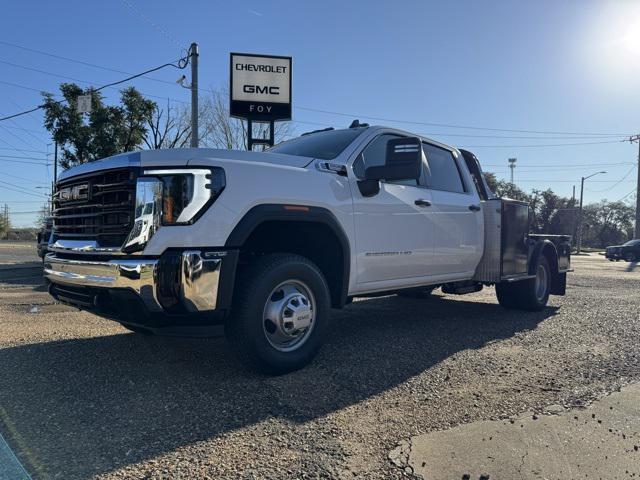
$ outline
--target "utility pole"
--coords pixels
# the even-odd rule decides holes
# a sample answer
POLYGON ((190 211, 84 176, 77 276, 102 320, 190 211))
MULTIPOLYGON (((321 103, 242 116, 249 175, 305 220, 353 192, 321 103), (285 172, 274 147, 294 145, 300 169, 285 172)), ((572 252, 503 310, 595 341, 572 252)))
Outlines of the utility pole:
POLYGON ((583 194, 585 177, 581 177, 581 181, 580 199, 579 206, 578 223, 577 234, 577 245, 576 252, 577 254, 581 253, 582 239, 582 230, 583 208, 583 194))
POLYGON ((577 232, 577 222, 576 201, 576 187, 577 186, 573 185, 572 200, 571 199, 572 215, 572 230, 573 238, 576 238, 577 232))
POLYGON ((49 211, 50 215, 51 214, 53 207, 53 203, 55 191, 55 188, 57 180, 58 153, 58 145, 57 141, 54 141, 54 154, 53 177, 53 184, 51 190, 51 207, 49 211))
POLYGON ((599 174, 604 174, 608 172, 602 170, 601 172, 597 172, 593 174, 586 177, 582 177, 581 180, 580 201, 579 206, 578 227, 577 230, 577 244, 576 253, 581 253, 582 240, 582 236, 583 204, 583 199, 584 183, 587 179, 599 174))
POLYGON ((5 239, 8 239, 9 237, 10 224, 9 221, 9 215, 8 204, 5 203, 4 208, 4 215, 5 235, 5 239))
POLYGON ((509 158, 508 161, 509 167, 511 171, 510 176, 510 183, 513 184, 514 182, 514 171, 516 166, 517 158, 509 158))
POLYGON ((198 148, 199 143, 198 134, 198 57, 199 55, 197 43, 193 42, 190 47, 191 78, 191 141, 190 146, 193 148, 198 148))
POLYGON ((640 238, 640 134, 629 137, 629 142, 633 143, 638 142, 639 149, 638 150, 638 168, 637 177, 636 200, 635 223, 635 233, 634 238, 640 238))

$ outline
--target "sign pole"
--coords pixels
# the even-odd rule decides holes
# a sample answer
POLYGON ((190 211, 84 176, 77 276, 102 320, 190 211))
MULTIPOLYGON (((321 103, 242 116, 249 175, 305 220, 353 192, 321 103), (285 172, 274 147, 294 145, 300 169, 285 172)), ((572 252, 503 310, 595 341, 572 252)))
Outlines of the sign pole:
POLYGON ((190 47, 191 79, 191 139, 190 146, 193 148, 198 148, 199 144, 198 107, 198 59, 199 53, 198 48, 198 44, 194 42, 190 47))

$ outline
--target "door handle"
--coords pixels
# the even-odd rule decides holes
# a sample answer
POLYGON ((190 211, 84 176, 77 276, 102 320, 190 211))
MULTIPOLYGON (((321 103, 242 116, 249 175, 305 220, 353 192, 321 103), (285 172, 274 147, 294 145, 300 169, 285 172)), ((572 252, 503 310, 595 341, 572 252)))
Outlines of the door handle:
POLYGON ((431 206, 431 202, 427 200, 421 199, 417 199, 414 203, 415 205, 423 207, 427 207, 431 206))
POLYGON ((480 211, 481 209, 482 208, 478 205, 475 205, 473 204, 468 206, 469 210, 474 211, 480 211))

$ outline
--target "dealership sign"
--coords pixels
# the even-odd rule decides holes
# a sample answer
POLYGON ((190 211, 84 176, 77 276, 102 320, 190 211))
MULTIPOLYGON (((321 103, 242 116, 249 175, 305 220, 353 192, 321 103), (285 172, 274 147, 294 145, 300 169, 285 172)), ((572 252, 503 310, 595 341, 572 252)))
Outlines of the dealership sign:
POLYGON ((257 54, 250 54, 230 53, 230 116, 265 122, 280 120, 287 120, 291 118, 291 97, 292 61, 291 57, 261 55, 257 54))

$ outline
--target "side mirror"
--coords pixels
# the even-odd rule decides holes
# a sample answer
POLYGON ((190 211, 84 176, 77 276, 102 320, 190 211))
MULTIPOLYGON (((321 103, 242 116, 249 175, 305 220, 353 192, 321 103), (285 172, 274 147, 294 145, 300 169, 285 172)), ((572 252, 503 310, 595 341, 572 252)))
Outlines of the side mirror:
POLYGON ((415 137, 393 139, 388 141, 384 165, 370 167, 365 170, 365 178, 368 180, 388 180, 392 181, 401 180, 414 180, 420 177, 422 161, 422 147, 420 139, 415 137))
POLYGON ((422 159, 422 147, 421 140, 416 137, 408 137, 389 140, 386 147, 385 164, 380 166, 374 166, 366 168, 365 173, 365 179, 358 181, 358 186, 362 195, 366 197, 376 195, 380 189, 379 180, 386 180, 394 181, 401 180, 414 180, 419 178, 421 173, 422 159))

